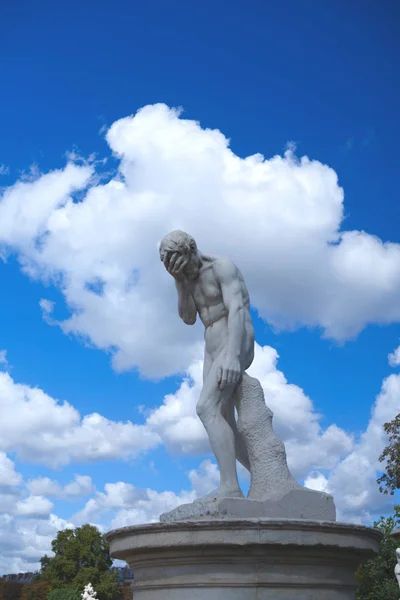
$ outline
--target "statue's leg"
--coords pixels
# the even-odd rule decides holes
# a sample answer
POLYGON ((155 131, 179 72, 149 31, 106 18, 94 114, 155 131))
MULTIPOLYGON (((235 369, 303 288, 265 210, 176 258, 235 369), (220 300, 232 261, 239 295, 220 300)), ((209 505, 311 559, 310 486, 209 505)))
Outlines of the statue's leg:
POLYGON ((222 363, 223 352, 212 363, 205 378, 203 387, 196 410, 208 434, 211 446, 217 461, 220 473, 220 486, 214 494, 218 497, 243 497, 237 478, 235 447, 235 440, 233 430, 224 417, 222 413, 223 408, 233 402, 232 397, 235 387, 229 384, 221 390, 218 386, 218 370, 222 363))
POLYGON ((250 471, 250 464, 246 444, 244 439, 242 435, 238 430, 235 415, 236 394, 238 393, 236 389, 232 398, 228 404, 223 407, 222 412, 224 417, 232 429, 234 434, 235 442, 235 449, 236 457, 237 461, 249 471, 250 471))

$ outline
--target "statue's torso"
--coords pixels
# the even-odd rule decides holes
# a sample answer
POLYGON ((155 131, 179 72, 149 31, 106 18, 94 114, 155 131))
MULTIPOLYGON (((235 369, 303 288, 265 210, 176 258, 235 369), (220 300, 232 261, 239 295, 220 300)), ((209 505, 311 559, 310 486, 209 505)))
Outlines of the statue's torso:
MULTIPOLYGON (((220 284, 215 274, 214 267, 218 257, 206 261, 200 270, 199 275, 193 286, 192 295, 200 318, 206 329, 205 333, 206 349, 211 355, 217 354, 226 345, 228 333, 228 310, 225 305, 220 284)), ((245 354, 252 353, 254 344, 254 334, 250 312, 250 304, 248 291, 240 271, 237 268, 237 278, 241 285, 242 299, 245 312, 245 328, 246 338, 243 343, 245 354)))
POLYGON ((223 300, 221 287, 215 276, 212 263, 207 262, 201 269, 198 278, 194 284, 194 288, 192 293, 198 313, 205 327, 208 327, 221 319, 227 316, 228 312, 223 300))

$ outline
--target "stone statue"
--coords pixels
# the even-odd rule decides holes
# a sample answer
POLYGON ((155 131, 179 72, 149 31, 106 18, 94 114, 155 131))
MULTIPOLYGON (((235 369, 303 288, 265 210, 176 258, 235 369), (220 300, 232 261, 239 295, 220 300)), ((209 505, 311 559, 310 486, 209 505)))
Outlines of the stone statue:
POLYGON ((400 548, 397 548, 396 551, 396 558, 397 562, 395 566, 394 572, 400 588, 400 548))
POLYGON ((254 358, 254 333, 250 311, 249 294, 241 272, 230 259, 201 253, 194 239, 184 231, 173 231, 164 237, 160 245, 160 258, 169 274, 174 278, 178 295, 178 312, 185 324, 194 325, 198 314, 205 328, 205 347, 202 391, 197 406, 197 413, 207 432, 220 472, 220 484, 217 490, 191 504, 161 516, 162 520, 207 516, 215 512, 219 514, 239 510, 238 517, 244 510, 256 516, 287 516, 288 511, 296 518, 314 518, 335 519, 335 508, 330 495, 305 489, 295 481, 287 466, 285 448, 274 432, 272 426, 272 412, 265 404, 263 391, 260 382, 246 373, 254 358), (243 500, 238 504, 235 500, 244 498, 238 482, 236 460, 251 472, 251 484, 247 499, 261 504, 243 507, 243 500))
POLYGON ((84 591, 81 595, 82 600, 97 600, 97 592, 95 592, 91 583, 89 583, 86 587, 85 585, 84 591))

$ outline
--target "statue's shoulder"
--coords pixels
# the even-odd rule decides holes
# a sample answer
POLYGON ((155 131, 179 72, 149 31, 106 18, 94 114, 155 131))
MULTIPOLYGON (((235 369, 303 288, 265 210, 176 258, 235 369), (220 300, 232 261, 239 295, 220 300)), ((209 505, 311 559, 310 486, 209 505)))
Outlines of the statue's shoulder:
POLYGON ((232 260, 227 257, 223 256, 212 256, 212 267, 214 272, 216 276, 220 278, 231 277, 238 273, 238 268, 232 260))

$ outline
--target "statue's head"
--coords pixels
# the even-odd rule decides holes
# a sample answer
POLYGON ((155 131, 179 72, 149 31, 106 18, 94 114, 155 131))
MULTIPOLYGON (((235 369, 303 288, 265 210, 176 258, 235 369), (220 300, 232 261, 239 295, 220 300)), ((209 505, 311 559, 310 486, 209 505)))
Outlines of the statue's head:
POLYGON ((397 548, 396 551, 396 555, 397 561, 400 565, 400 548, 397 548))
POLYGON ((159 250, 160 254, 160 259, 164 262, 166 254, 170 254, 171 255, 176 252, 179 254, 188 256, 197 254, 197 246, 193 237, 186 233, 180 230, 175 230, 166 235, 161 241, 159 250))
POLYGON ((199 255, 196 242, 192 236, 180 230, 175 230, 166 235, 161 241, 159 251, 161 261, 163 261, 167 265, 174 252, 184 257, 189 261, 184 271, 190 277, 196 277, 200 266, 199 255))

